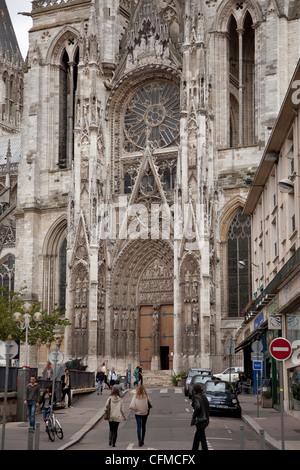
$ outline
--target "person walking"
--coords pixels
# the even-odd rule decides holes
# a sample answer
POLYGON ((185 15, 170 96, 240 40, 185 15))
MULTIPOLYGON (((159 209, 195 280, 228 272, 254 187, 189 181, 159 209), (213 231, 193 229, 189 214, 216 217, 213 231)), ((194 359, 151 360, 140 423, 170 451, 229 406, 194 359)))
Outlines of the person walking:
POLYGON ((47 361, 47 362, 42 374, 43 380, 48 380, 52 381, 53 379, 53 369, 50 361, 47 361))
POLYGON ((134 371, 134 378, 135 376, 134 386, 137 386, 139 382, 139 369, 137 365, 134 371))
POLYGON ((140 385, 143 385, 143 373, 142 366, 141 364, 138 368, 139 372, 139 379, 140 385))
POLYGON ((112 390, 113 385, 117 382, 116 381, 118 378, 117 372, 115 371, 115 367, 112 367, 109 373, 108 378, 109 385, 112 390))
POLYGON ((140 447, 144 445, 144 441, 146 430, 146 424, 149 413, 149 410, 152 405, 147 392, 143 385, 139 385, 136 390, 136 394, 132 398, 129 408, 135 412, 135 416, 137 425, 137 434, 139 446, 140 447))
POLYGON ((192 418, 191 425, 196 425, 196 431, 194 437, 192 452, 198 451, 199 443, 201 443, 202 450, 208 450, 208 447, 206 437, 205 430, 209 423, 209 403, 206 397, 202 392, 202 388, 200 384, 195 384, 193 387, 194 393, 193 395, 192 406, 194 410, 192 418))
POLYGON ((96 377, 96 380, 98 384, 97 391, 98 395, 100 394, 102 395, 104 381, 105 379, 105 375, 103 371, 102 372, 102 367, 99 367, 96 377))
POLYGON ((105 410, 109 415, 109 445, 115 448, 117 439, 119 423, 126 419, 124 411, 124 407, 123 400, 120 396, 120 392, 118 388, 114 387, 112 390, 110 395, 107 401, 105 406, 105 410))
POLYGON ((65 374, 61 376, 62 388, 62 401, 64 401, 66 394, 68 397, 68 407, 71 408, 72 408, 71 403, 71 384, 70 373, 69 369, 65 369, 65 374))
POLYGON ((36 408, 39 407, 40 395, 40 387, 36 381, 36 378, 33 376, 31 376, 30 381, 25 390, 24 404, 28 405, 27 406, 28 413, 29 417, 30 427, 31 428, 35 429, 35 416, 36 408))

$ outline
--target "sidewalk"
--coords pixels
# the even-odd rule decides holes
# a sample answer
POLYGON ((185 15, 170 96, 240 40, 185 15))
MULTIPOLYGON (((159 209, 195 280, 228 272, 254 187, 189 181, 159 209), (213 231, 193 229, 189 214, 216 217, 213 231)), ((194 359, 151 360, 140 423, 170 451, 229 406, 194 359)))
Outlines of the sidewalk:
MULTIPOLYGON (((68 408, 55 410, 55 414, 62 426, 64 435, 62 441, 56 437, 54 442, 50 441, 46 432, 42 413, 36 413, 36 423, 40 423, 40 431, 39 450, 63 450, 67 449, 73 444, 81 439, 101 418, 103 414, 106 401, 111 391, 106 388, 102 395, 99 395, 95 392, 81 396, 72 404, 73 408, 68 408)), ((28 450, 28 422, 12 422, 5 425, 5 441, 4 450, 28 450)), ((0 434, 2 437, 2 425, 0 425, 0 434)))
MULTIPOLYGON (((103 414, 106 401, 111 391, 107 389, 101 395, 97 395, 97 392, 85 395, 81 397, 74 403, 73 408, 60 409, 55 412, 58 419, 62 425, 64 433, 64 437, 61 441, 56 437, 54 442, 50 441, 45 430, 42 414, 38 413, 36 416, 36 422, 40 424, 40 431, 39 450, 65 450, 69 448, 83 437, 101 418, 103 414)), ((281 421, 281 413, 272 408, 263 408, 259 405, 259 412, 257 417, 256 396, 240 394, 239 397, 242 409, 242 419, 246 423, 258 433, 262 428, 264 431, 265 441, 276 450, 282 450, 281 421)), ((28 423, 18 422, 12 423, 6 423, 5 432, 5 443, 4 450, 28 450, 28 423)), ((300 421, 292 417, 288 414, 284 412, 284 444, 285 450, 300 450, 300 421)), ((0 425, 0 433, 2 437, 2 425, 0 425)), ((124 392, 129 392, 132 388, 124 392)))
MULTIPOLYGON (((264 429, 265 442, 269 444, 274 450, 282 450, 281 412, 276 410, 273 408, 264 408, 260 406, 257 412, 256 395, 239 394, 239 399, 242 409, 242 420, 246 423, 259 434, 260 430, 264 429)), ((283 434, 284 450, 300 450, 300 421, 285 412, 284 414, 283 425, 284 432, 283 434)))

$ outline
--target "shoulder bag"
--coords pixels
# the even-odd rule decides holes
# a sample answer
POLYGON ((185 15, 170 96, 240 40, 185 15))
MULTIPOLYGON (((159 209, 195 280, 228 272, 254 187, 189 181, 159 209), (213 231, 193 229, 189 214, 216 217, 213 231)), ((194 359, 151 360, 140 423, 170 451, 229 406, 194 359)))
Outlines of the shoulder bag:
POLYGON ((104 420, 109 420, 110 418, 110 411, 111 399, 109 399, 109 400, 106 407, 104 414, 104 420))

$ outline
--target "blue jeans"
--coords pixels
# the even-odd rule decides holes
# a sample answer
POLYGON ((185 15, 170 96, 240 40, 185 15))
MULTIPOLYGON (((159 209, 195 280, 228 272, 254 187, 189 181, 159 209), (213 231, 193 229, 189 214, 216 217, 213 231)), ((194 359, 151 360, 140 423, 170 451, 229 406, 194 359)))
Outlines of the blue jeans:
POLYGON ((51 406, 47 406, 49 407, 44 407, 43 410, 43 417, 45 421, 48 417, 49 417, 51 409, 51 406))
POLYGON ((100 391, 100 389, 102 394, 103 386, 103 380, 102 382, 99 378, 98 381, 98 390, 97 390, 99 394, 100 391))
POLYGON ((136 421, 137 425, 137 434, 138 440, 139 442, 143 442, 145 437, 146 428, 146 424, 148 416, 149 415, 139 415, 135 414, 136 421))
POLYGON ((35 428, 35 419, 36 405, 37 407, 36 402, 27 402, 27 406, 28 414, 29 418, 30 428, 35 428))

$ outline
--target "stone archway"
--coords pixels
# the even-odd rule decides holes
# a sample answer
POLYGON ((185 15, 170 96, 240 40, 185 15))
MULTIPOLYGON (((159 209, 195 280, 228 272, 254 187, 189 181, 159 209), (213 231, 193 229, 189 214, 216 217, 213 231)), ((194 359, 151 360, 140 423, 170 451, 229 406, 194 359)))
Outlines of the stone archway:
POLYGON ((127 245, 120 256, 114 272, 112 286, 113 307, 112 324, 113 347, 112 355, 118 358, 122 357, 125 361, 135 361, 142 362, 144 369, 172 368, 172 362, 174 345, 173 294, 173 250, 169 243, 159 240, 137 240, 127 245))

